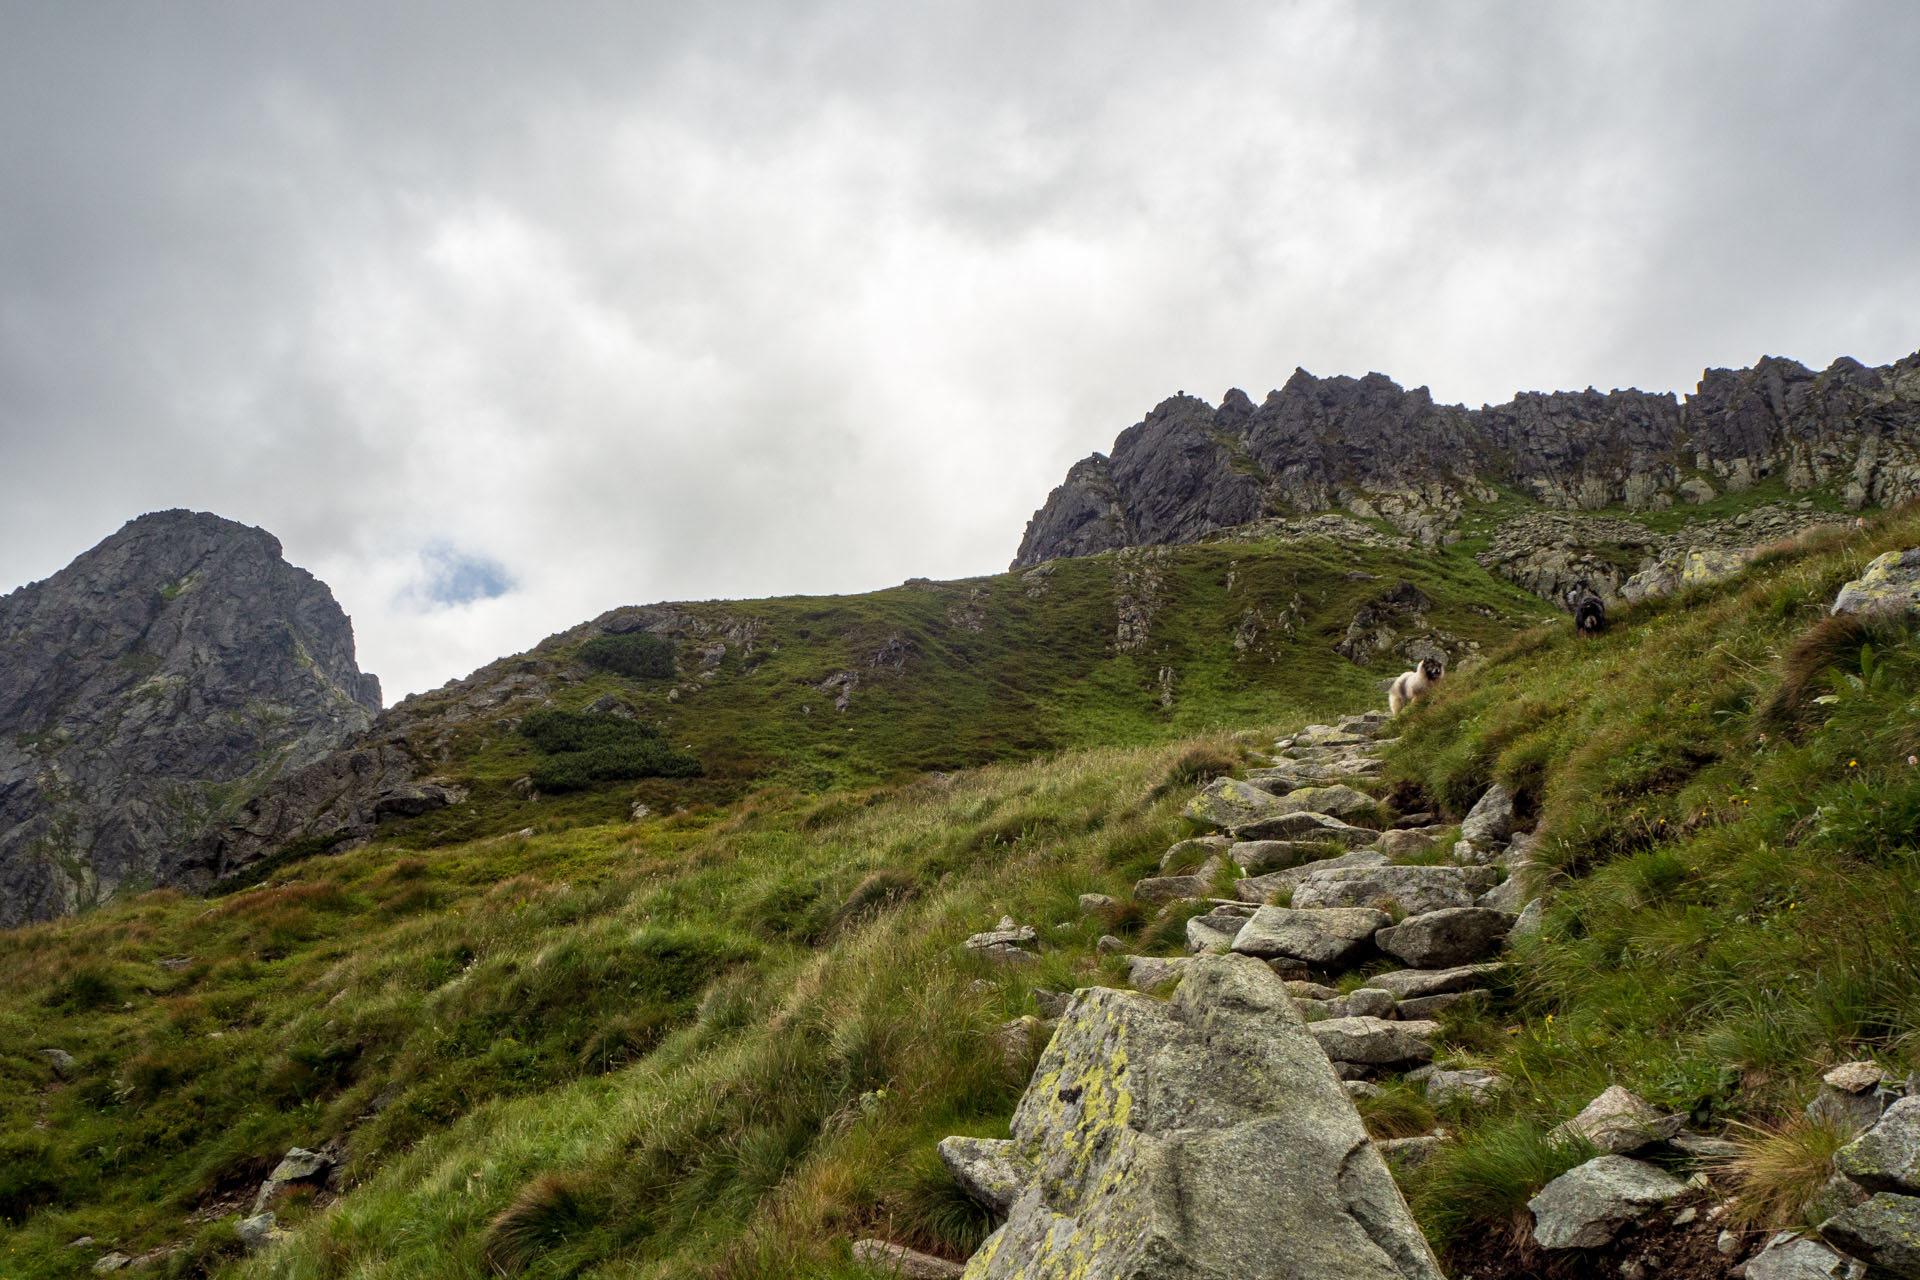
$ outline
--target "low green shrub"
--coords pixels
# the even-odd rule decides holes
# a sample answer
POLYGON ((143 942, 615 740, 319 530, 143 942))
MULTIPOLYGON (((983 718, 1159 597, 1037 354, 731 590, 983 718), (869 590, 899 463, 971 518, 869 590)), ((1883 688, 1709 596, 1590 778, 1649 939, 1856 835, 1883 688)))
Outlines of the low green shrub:
POLYGON ((597 636, 582 645, 579 651, 581 659, 594 667, 634 679, 662 679, 674 676, 674 649, 670 642, 656 635, 645 633, 597 636))
POLYGON ((530 774, 535 787, 544 792, 557 793, 580 790, 601 782, 658 777, 696 778, 703 771, 697 757, 673 749, 655 727, 617 715, 545 710, 530 713, 522 722, 518 732, 547 756, 530 774))

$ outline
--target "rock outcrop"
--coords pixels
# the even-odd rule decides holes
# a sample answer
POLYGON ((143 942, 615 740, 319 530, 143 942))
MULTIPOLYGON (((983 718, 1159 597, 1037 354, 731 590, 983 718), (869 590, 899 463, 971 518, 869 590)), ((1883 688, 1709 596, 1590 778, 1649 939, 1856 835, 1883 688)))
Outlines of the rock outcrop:
MULTIPOLYGON (((1446 541, 1466 500, 1493 498, 1492 484, 1518 490, 1553 508, 1578 512, 1612 506, 1646 509, 1701 502, 1778 475, 1795 492, 1831 487, 1852 507, 1889 506, 1920 493, 1920 353, 1877 369, 1843 357, 1822 373, 1772 356, 1745 370, 1709 369, 1686 399, 1643 391, 1522 393, 1506 404, 1477 408, 1435 404, 1427 388, 1403 389, 1383 375, 1319 378, 1300 370, 1257 406, 1236 388, 1216 408, 1185 394, 1170 398, 1117 438, 1110 456, 1094 455, 1075 465, 1029 523, 1013 568, 1130 546, 1189 542, 1270 515, 1345 510, 1365 520, 1385 520, 1410 538, 1430 544, 1446 541)), ((1597 562, 1567 568, 1617 588, 1622 576, 1597 562)))
POLYGON ((1171 1002, 1097 987, 1076 993, 1016 1112, 1008 1152, 1024 1185, 1005 1222, 970 1260, 965 1276, 1153 1280, 1205 1276, 1263 1276, 1296 1280, 1438 1280, 1442 1274, 1342 1085, 1273 971, 1247 956, 1195 957, 1171 1002))
POLYGON ((205 832, 230 818, 271 779, 318 761, 344 740, 368 727, 381 705, 378 680, 357 668, 351 624, 323 583, 282 559, 280 543, 267 532, 208 514, 176 510, 141 516, 49 578, 0 598, 0 926, 52 918, 137 887, 202 884, 210 877, 196 846, 205 832))

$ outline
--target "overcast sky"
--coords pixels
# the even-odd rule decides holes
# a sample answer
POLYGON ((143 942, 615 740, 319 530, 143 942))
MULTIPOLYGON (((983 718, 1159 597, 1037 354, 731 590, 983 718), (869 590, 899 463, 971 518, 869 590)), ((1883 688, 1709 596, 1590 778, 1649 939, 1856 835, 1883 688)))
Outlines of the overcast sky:
POLYGON ((1552 388, 1691 390, 1703 367, 1787 354, 1819 367, 1841 353, 1883 364, 1920 344, 1920 5, 1825 3, 982 3, 61 3, 0 0, 0 591, 46 576, 139 512, 183 505, 263 526, 335 590, 390 698, 432 686, 620 603, 848 591, 1003 570, 1051 485, 1171 392, 1265 394, 1299 365, 1321 375, 1376 370, 1470 405, 1552 388))

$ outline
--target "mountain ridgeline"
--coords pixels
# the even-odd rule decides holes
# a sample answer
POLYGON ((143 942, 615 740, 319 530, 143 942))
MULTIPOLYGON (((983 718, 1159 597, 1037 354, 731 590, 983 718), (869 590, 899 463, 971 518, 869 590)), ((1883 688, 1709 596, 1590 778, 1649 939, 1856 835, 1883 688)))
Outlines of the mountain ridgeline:
POLYGON ((205 885, 207 877, 194 858, 195 842, 281 771, 311 764, 371 723, 381 706, 379 682, 356 666, 351 625, 323 583, 282 559, 280 543, 266 532, 208 514, 174 510, 139 517, 52 577, 0 598, 0 926, 43 919, 97 904, 120 892, 166 884, 205 885))
POLYGON ((51 918, 147 887, 227 888, 283 862, 387 836, 425 846, 556 822, 588 822, 733 802, 767 785, 818 793, 1097 745, 1142 744, 1298 714, 1336 695, 1363 702, 1410 661, 1459 661, 1537 621, 1570 585, 1631 602, 1736 571, 1765 549, 1920 492, 1920 354, 1879 369, 1842 359, 1822 374, 1773 357, 1746 371, 1710 370, 1687 400, 1635 391, 1532 394, 1480 411, 1440 405, 1381 376, 1317 379, 1300 370, 1259 407, 1235 390, 1217 408, 1177 395, 1075 469, 1029 524, 1012 573, 841 597, 622 606, 380 715, 377 683, 354 666, 351 628, 323 584, 284 563, 271 536, 209 515, 170 511, 138 519, 60 574, 0 599, 0 925, 51 918), (592 748, 562 760, 522 723, 536 711, 560 712, 592 748))
POLYGON ((1560 510, 1662 509, 1777 479, 1788 493, 1830 489, 1848 508, 1893 506, 1920 493, 1920 353, 1876 369, 1844 357, 1819 374, 1792 360, 1767 357, 1748 370, 1708 369, 1691 397, 1634 390, 1524 393, 1505 404, 1477 409, 1435 403, 1426 387, 1405 390, 1383 375, 1317 378, 1301 369, 1258 405, 1236 388, 1216 408, 1184 393, 1166 400, 1116 439, 1110 456, 1095 454, 1077 463, 1029 523, 1012 568, 1134 545, 1186 543, 1267 517, 1346 509, 1434 544, 1452 535, 1469 505, 1513 493, 1560 510))

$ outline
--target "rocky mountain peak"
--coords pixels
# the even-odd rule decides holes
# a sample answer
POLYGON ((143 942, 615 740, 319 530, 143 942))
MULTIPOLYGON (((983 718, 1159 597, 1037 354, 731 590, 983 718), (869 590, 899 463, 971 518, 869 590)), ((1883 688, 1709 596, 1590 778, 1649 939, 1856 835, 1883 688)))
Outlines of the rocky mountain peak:
POLYGON ((1708 369, 1690 396, 1638 390, 1522 392, 1506 403, 1473 409, 1436 403, 1427 387, 1403 388, 1385 375, 1318 377, 1300 368, 1258 405, 1236 388, 1216 408, 1183 393, 1160 403, 1144 420, 1120 433, 1109 456, 1095 455, 1074 467, 1029 524, 1012 568, 1133 545, 1189 542, 1254 520, 1344 509, 1430 543, 1444 540, 1465 503, 1513 490, 1560 510, 1656 509, 1781 477, 1792 492, 1829 488, 1853 507, 1890 506, 1920 493, 1920 353, 1879 369, 1845 357, 1818 373, 1795 361, 1771 356, 1744 370, 1708 369))
POLYGON ((382 705, 378 680, 357 668, 351 625, 325 584, 283 560, 280 542, 267 532, 207 513, 173 510, 138 517, 54 576, 0 597, 0 925, 47 918, 102 901, 121 888, 194 882, 191 842, 281 771, 310 763, 370 724, 382 705))

